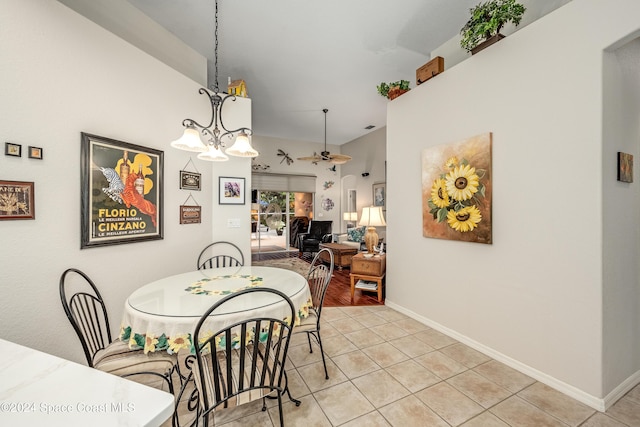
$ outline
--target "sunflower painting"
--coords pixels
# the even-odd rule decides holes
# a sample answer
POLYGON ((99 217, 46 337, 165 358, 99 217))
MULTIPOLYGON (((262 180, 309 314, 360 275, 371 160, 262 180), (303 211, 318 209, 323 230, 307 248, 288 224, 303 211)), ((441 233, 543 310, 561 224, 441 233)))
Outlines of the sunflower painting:
POLYGON ((491 220, 492 177, 491 172, 491 155, 492 133, 484 133, 459 142, 425 149, 422 153, 422 184, 423 236, 434 238, 492 244, 491 220))

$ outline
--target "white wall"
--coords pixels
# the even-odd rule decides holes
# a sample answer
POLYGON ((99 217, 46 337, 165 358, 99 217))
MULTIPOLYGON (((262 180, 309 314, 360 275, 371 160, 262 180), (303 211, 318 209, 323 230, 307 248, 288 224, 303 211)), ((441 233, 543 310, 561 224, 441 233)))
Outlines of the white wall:
MULTIPOLYGON (((603 176, 603 49, 639 29, 640 3, 634 0, 617 0, 615 8, 598 0, 574 0, 390 103, 387 123, 388 199, 388 241, 393 249, 388 253, 387 302, 564 392, 600 410, 606 405, 604 398, 622 378, 631 378, 640 368, 638 357, 621 365, 603 368, 603 293, 609 292, 608 283, 603 283, 603 271, 611 257, 636 247, 630 232, 603 259, 603 183, 611 179, 610 170, 603 176), (422 238, 421 175, 420 154, 424 148, 459 141, 485 132, 493 132, 493 245, 488 245, 422 238)), ((638 275, 634 272, 627 274, 626 290, 637 297, 638 275)), ((624 348, 639 347, 640 337, 636 334, 624 348)), ((605 310, 618 310, 618 297, 605 310)), ((608 354, 618 354, 617 349, 606 350, 608 354)), ((624 265, 620 267, 635 270, 635 266, 624 265)), ((610 342, 620 346, 619 338, 610 342)))
MULTIPOLYGON (((354 160, 342 166, 342 176, 353 175, 356 181, 358 220, 360 220, 363 207, 371 206, 373 203, 373 192, 372 187, 374 183, 385 182, 386 176, 385 166, 386 164, 386 136, 387 128, 385 127, 374 131, 341 146, 342 154, 351 155, 354 160), (366 178, 361 175, 365 172, 370 173, 366 178)), ((386 227, 375 227, 379 237, 386 237, 386 227)), ((385 220, 388 215, 388 209, 385 213, 385 220)))
POLYGON ((149 54, 175 69, 181 73, 204 86, 207 86, 207 59, 198 53, 127 1, 123 0, 57 0, 69 7, 149 54))
MULTIPOLYGON (((54 0, 3 0, 0 15, 0 78, 2 89, 0 132, 2 140, 23 145, 23 154, 30 145, 44 148, 44 160, 0 156, 0 179, 35 182, 35 220, 0 221, 0 337, 69 359, 84 362, 80 344, 62 310, 58 289, 59 276, 67 267, 78 267, 95 279, 105 298, 114 330, 118 330, 125 298, 143 283, 165 276, 194 269, 198 252, 215 237, 230 237, 226 224, 228 218, 244 218, 243 227, 249 231, 249 205, 222 208, 217 205, 218 171, 250 179, 249 159, 233 159, 223 166, 214 166, 169 147, 169 142, 180 136, 182 119, 188 117, 204 122, 210 117, 208 100, 198 93, 199 85, 54 0), (85 132, 163 150, 165 154, 164 240, 80 250, 80 132, 85 132), (178 176, 191 157, 202 175, 202 191, 193 193, 198 203, 203 206, 202 224, 179 225, 178 211, 190 193, 179 189, 178 176)), ((242 99, 233 107, 243 115, 242 122, 250 126, 250 100, 242 99)), ((239 242, 249 254, 250 238, 248 231, 239 242)))
POLYGON ((632 154, 637 160, 639 155, 640 129, 638 125, 640 114, 640 82, 638 78, 640 71, 640 38, 621 47, 604 53, 603 101, 604 105, 603 154, 602 158, 603 178, 603 223, 604 235, 603 252, 604 259, 603 278, 603 338, 604 390, 611 391, 611 401, 624 390, 615 388, 627 379, 630 372, 638 371, 635 377, 636 383, 640 378, 640 346, 637 341, 640 334, 640 298, 638 262, 640 255, 640 230, 638 223, 640 216, 640 200, 636 160, 634 183, 617 182, 617 151, 632 154))

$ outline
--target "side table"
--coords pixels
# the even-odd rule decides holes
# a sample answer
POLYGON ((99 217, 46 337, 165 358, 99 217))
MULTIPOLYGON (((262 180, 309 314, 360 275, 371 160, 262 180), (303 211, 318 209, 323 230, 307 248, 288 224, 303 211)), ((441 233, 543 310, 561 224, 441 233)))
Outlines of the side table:
POLYGON ((356 288, 366 291, 377 291, 378 298, 378 302, 382 303, 382 290, 383 282, 386 272, 386 254, 378 255, 371 257, 365 257, 363 253, 359 253, 351 258, 351 271, 350 275, 351 289, 351 304, 354 304, 354 294, 356 288), (362 287, 357 287, 357 280, 371 281, 376 283, 376 288, 362 287))
MULTIPOLYGON (((352 257, 358 253, 358 249, 351 246, 337 243, 322 243, 318 246, 321 248, 328 248, 333 253, 334 259, 334 266, 337 266, 340 271, 344 267, 350 266, 351 264, 352 257)), ((326 262, 330 262, 329 256, 324 253, 320 254, 321 259, 326 262)))

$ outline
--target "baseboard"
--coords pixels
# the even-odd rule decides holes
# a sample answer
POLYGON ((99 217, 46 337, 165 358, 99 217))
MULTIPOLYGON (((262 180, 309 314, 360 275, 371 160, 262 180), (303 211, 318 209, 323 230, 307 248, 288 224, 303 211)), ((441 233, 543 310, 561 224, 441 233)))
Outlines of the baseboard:
POLYGON ((640 371, 637 372, 617 387, 603 399, 596 397, 540 371, 503 354, 472 339, 429 319, 415 313, 386 299, 385 305, 406 315, 440 332, 445 334, 494 359, 533 378, 534 379, 555 389, 596 410, 603 412, 613 404, 636 385, 640 382, 640 371))
POLYGON ((604 399, 605 408, 607 409, 617 402, 621 398, 633 388, 640 383, 640 371, 638 371, 629 377, 607 395, 604 399))

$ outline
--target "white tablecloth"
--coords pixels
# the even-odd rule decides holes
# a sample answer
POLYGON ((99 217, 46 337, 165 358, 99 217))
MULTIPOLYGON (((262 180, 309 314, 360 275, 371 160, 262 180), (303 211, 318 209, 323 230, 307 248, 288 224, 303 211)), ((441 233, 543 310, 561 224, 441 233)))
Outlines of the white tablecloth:
MULTIPOLYGON (((231 293, 250 287, 269 287, 280 290, 292 300, 296 313, 295 324, 299 323, 301 318, 307 317, 311 303, 311 294, 305 278, 299 274, 289 270, 267 267, 246 266, 193 271, 165 278, 145 285, 132 293, 126 302, 121 327, 120 339, 128 341, 131 348, 144 348, 145 352, 166 351, 170 353, 185 351, 193 352, 191 336, 199 319, 218 300, 231 293)), ((201 330, 201 335, 212 334, 242 319, 265 316, 281 319, 290 318, 290 308, 273 294, 254 293, 231 301, 215 311, 201 330)))

